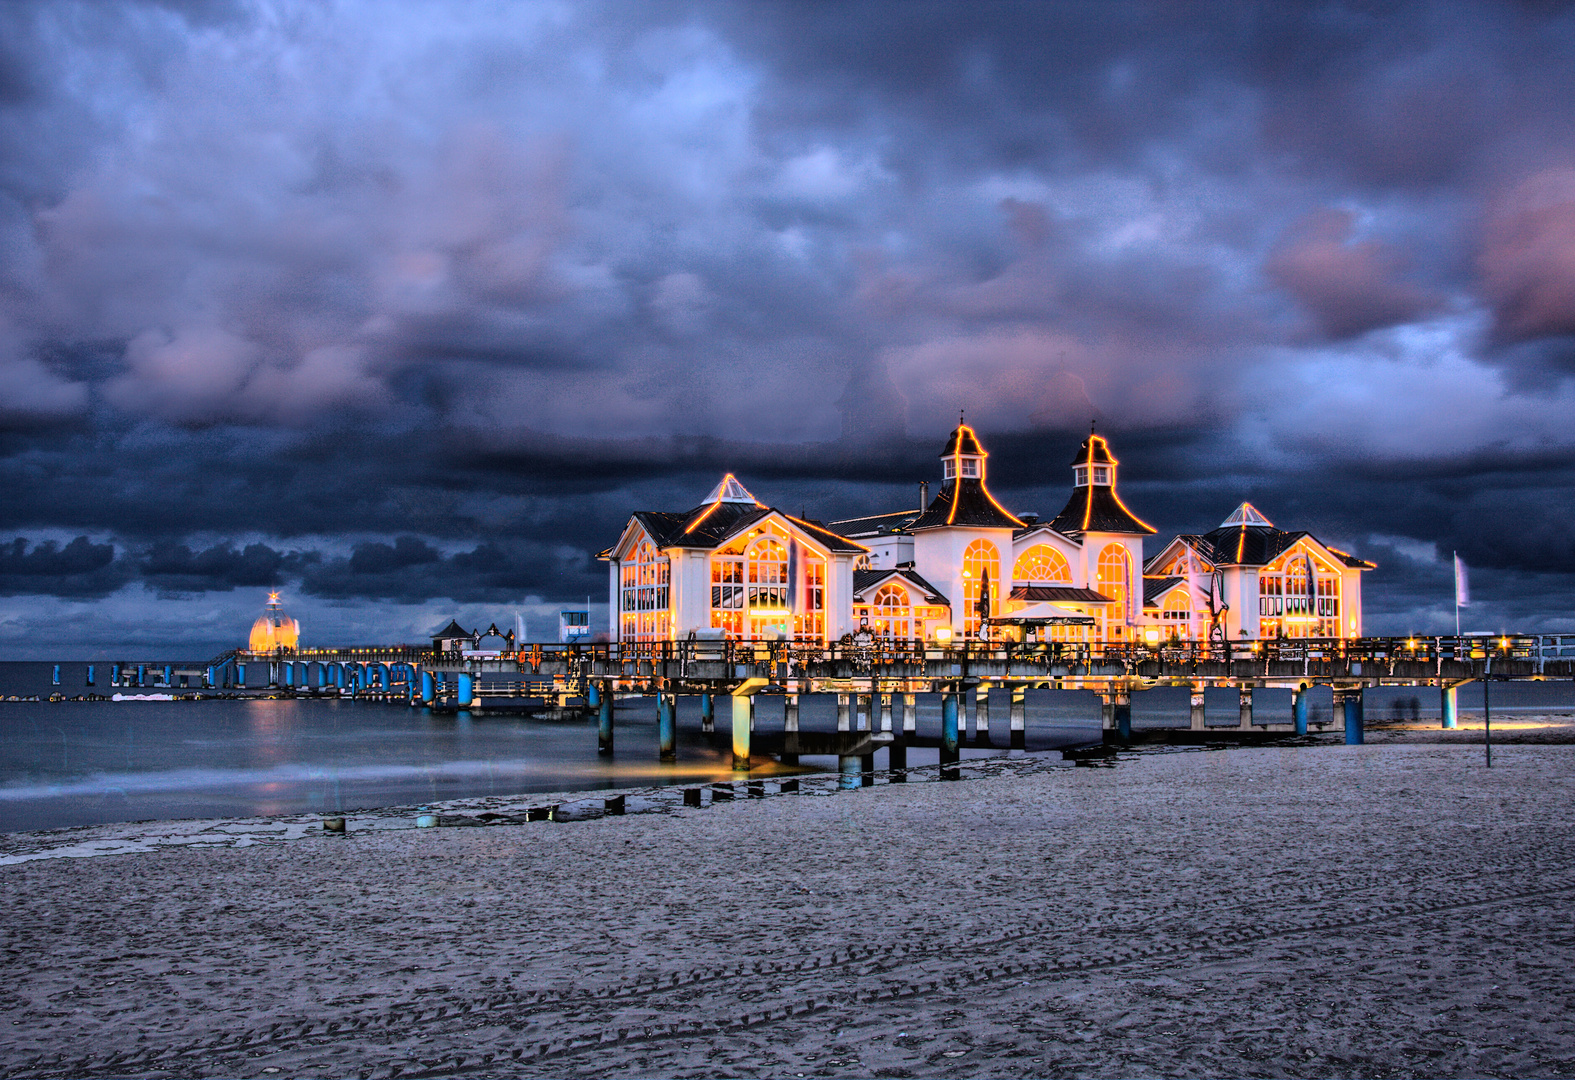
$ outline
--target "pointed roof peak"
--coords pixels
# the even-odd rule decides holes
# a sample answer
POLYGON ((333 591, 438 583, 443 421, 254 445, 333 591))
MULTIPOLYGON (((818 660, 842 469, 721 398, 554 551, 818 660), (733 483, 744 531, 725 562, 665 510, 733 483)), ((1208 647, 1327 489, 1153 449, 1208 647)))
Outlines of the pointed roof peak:
POLYGON ((1073 467, 1092 464, 1103 464, 1116 465, 1120 463, 1110 452, 1108 442, 1105 437, 1091 432, 1090 436, 1082 443, 1072 463, 1073 467))
POLYGON ((753 505, 759 505, 757 500, 736 478, 732 473, 727 473, 703 502, 708 503, 743 503, 753 505))
POLYGON ((1221 527, 1248 526, 1259 526, 1272 527, 1272 523, 1254 507, 1248 502, 1244 501, 1234 512, 1221 523, 1221 527))
POLYGON ((973 428, 965 423, 960 418, 958 426, 951 434, 939 457, 944 458, 958 455, 983 457, 988 455, 981 445, 973 428))

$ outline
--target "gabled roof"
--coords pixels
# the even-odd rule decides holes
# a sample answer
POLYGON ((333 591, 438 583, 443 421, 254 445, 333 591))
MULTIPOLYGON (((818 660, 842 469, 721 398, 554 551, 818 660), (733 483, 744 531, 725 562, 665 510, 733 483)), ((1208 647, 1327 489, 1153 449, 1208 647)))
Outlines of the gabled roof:
POLYGON ((1113 599, 1095 590, 1068 586, 1016 586, 1011 589, 1008 599, 1027 601, 1047 601, 1053 603, 1075 602, 1080 603, 1116 603, 1113 599))
POLYGON ((917 519, 906 526, 909 531, 948 527, 1005 528, 1015 530, 1024 527, 1024 523, 1001 507, 992 497, 979 479, 958 477, 945 482, 939 494, 917 519))
POLYGON ((1105 485, 1075 486, 1066 507, 1048 524, 1057 531, 1075 538, 1090 532, 1145 535, 1157 532, 1155 528, 1137 518, 1124 505, 1112 486, 1105 485))
POLYGON ((1213 547, 1198 534, 1178 534, 1160 550, 1146 560, 1144 566, 1145 573, 1165 562, 1174 547, 1179 544, 1192 549, 1196 554, 1200 564, 1197 568, 1198 572, 1213 572, 1213 547))
POLYGON ((1059 532, 1046 523, 1039 523, 1015 530, 1013 539, 1014 543, 1038 532, 1043 532, 1049 534, 1073 547, 1081 547, 1080 542, 1076 539, 1059 532))
POLYGON ((1185 577, 1144 577, 1144 607, 1156 607, 1164 596, 1176 588, 1186 583, 1185 577))
POLYGON ((1107 442, 1104 437, 1092 433, 1081 445, 1071 464, 1075 466, 1093 464, 1108 464, 1115 465, 1119 463, 1110 452, 1107 442))
POLYGON ((1357 569, 1375 569, 1377 565, 1325 545, 1314 535, 1305 531, 1288 532, 1271 526, 1238 524, 1233 526, 1222 526, 1201 537, 1188 537, 1205 557, 1217 565, 1263 566, 1274 561, 1301 540, 1306 539, 1345 565, 1357 569))
POLYGON ((910 568, 898 567, 882 570, 872 570, 854 571, 853 598, 857 601, 892 578, 899 578, 910 584, 924 594, 924 602, 931 604, 943 604, 949 606, 949 600, 922 577, 910 568))
MULTIPOLYGON (((684 514, 649 511, 636 511, 631 517, 646 533, 658 549, 683 548, 710 550, 722 546, 743 531, 774 515, 781 517, 830 551, 841 553, 864 553, 867 548, 816 523, 802 520, 772 508, 755 503, 714 501, 699 506, 684 514)), ((603 555, 608 558, 617 550, 616 546, 603 555)))
POLYGON ((474 639, 476 635, 460 626, 455 619, 451 619, 450 623, 441 630, 431 635, 432 640, 454 640, 458 639, 469 640, 474 639))
POLYGON ((902 531, 924 512, 921 508, 831 522, 828 527, 834 532, 844 537, 858 538, 892 534, 902 531))

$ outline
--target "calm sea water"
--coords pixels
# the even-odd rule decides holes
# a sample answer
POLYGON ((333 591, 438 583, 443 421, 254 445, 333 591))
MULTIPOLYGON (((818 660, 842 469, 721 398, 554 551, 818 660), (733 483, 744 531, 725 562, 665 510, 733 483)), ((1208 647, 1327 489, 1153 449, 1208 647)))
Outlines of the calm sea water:
MULTIPOLYGON (((344 700, 249 700, 85 702, 0 702, 0 832, 123 821, 335 812, 481 796, 730 780, 730 760, 700 739, 698 699, 679 699, 679 761, 663 764, 658 759, 654 698, 618 701, 615 758, 598 757, 594 720, 552 721, 513 716, 462 718, 402 706, 344 700)), ((1099 701, 1089 692, 1032 691, 1027 697, 1029 749, 1046 749, 1099 739, 1099 701)), ((0 696, 83 694, 86 664, 62 664, 61 686, 52 686, 52 663, 0 663, 0 696)), ((1572 684, 1501 684, 1492 691, 1495 712, 1575 709, 1572 684)), ((1438 716, 1437 691, 1396 688, 1369 693, 1369 719, 1415 713, 1422 718, 1438 716)), ((1132 704, 1136 724, 1187 724, 1188 694, 1183 688, 1139 693, 1132 704)), ((835 697, 815 694, 801 701, 801 725, 807 730, 835 729, 835 697)), ((1260 691, 1255 702, 1259 716, 1289 716, 1289 691, 1260 691)), ((920 734, 939 735, 939 699, 925 694, 919 698, 920 734)), ((757 708, 757 728, 781 729, 782 698, 763 697, 757 708)), ((1235 715, 1235 691, 1209 691, 1207 708, 1216 722, 1235 715)), ((1480 689, 1473 686, 1459 692, 1462 712, 1480 710, 1480 689)), ((1330 694, 1315 690, 1311 708, 1315 718, 1332 714, 1330 694)), ((935 751, 913 750, 910 765, 934 763, 935 751)), ((107 693, 108 666, 97 663, 98 693, 107 693)), ((806 767, 835 768, 835 759, 805 758, 806 767)), ((1005 741, 1005 717, 996 713, 995 739, 1005 741)))

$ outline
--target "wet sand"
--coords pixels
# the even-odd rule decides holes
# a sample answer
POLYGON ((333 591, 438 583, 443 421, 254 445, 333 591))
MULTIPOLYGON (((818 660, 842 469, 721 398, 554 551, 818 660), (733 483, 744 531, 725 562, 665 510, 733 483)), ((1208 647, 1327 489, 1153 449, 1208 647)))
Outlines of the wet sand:
MULTIPOLYGON (((1046 757, 995 778, 751 799, 674 812, 485 828, 357 828, 347 836, 252 837, 245 846, 171 846, 91 858, 41 857, 0 867, 7 1029, 0 1064, 4 1076, 653 1076, 1575 1075, 1575 832, 1575 748, 1506 742, 1487 771, 1478 747, 1395 743, 1140 753, 1109 767, 1075 768, 1046 757)), ((49 841, 16 837, 9 850, 49 855, 49 841)))

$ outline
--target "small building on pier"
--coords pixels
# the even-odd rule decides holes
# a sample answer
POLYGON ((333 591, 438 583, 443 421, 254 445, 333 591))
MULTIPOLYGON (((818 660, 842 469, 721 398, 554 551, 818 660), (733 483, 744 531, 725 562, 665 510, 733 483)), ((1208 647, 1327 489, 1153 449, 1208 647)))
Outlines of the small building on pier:
POLYGON ((1105 437, 1092 432, 1071 460, 1071 494, 1064 508, 1049 522, 1007 510, 988 488, 988 453, 971 427, 960 421, 940 453, 942 486, 931 501, 923 484, 920 507, 825 523, 795 517, 762 504, 730 473, 691 511, 634 513, 615 547, 607 549, 612 638, 622 642, 654 642, 717 635, 740 639, 785 638, 819 643, 852 634, 930 642, 1019 636, 1042 641, 1158 642, 1172 638, 1349 637, 1361 634, 1361 573, 1374 565, 1321 543, 1309 533, 1281 531, 1245 502, 1217 530, 1178 536, 1151 558, 1145 558, 1145 540, 1157 531, 1128 508, 1118 492, 1119 463, 1105 437))

